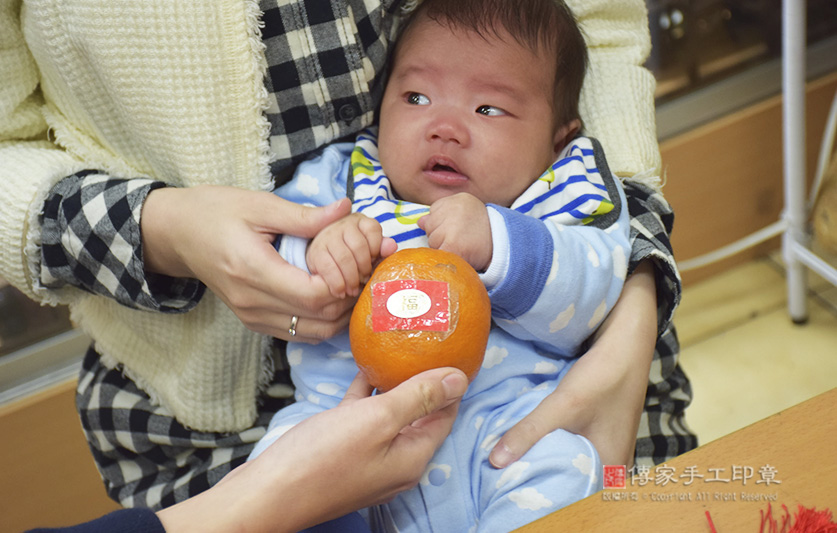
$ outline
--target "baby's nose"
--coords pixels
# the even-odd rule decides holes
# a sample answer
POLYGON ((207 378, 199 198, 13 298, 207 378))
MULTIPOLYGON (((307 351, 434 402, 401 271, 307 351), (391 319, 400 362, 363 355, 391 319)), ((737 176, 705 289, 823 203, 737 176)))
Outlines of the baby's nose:
POLYGON ((455 143, 461 145, 465 145, 469 143, 470 137, 467 125, 459 117, 452 113, 440 113, 438 117, 432 123, 428 131, 428 139, 448 143, 455 143))

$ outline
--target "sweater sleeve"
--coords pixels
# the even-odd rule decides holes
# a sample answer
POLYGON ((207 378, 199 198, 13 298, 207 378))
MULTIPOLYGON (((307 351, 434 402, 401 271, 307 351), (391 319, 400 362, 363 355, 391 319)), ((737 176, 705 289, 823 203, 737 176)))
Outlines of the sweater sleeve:
POLYGON ((102 173, 89 171, 90 165, 50 141, 42 111, 39 71, 23 37, 20 21, 20 2, 5 2, 0 12, 0 118, 0 178, 4 192, 0 197, 0 275, 32 299, 51 305, 70 303, 86 291, 108 296, 130 307, 166 311, 183 311, 195 306, 205 288, 196 280, 177 280, 143 273, 139 219, 142 202, 149 191, 163 184, 144 179, 114 179, 102 173))
POLYGON ((195 280, 175 280, 157 276, 145 276, 141 259, 141 240, 139 232, 139 215, 142 202, 149 191, 162 185, 145 180, 111 180, 105 175, 84 170, 87 165, 47 140, 47 127, 41 112, 42 101, 38 69, 24 41, 19 19, 19 4, 0 9, 0 131, 0 180, 5 191, 0 197, 0 274, 29 297, 48 304, 68 303, 83 290, 111 297, 128 306, 160 310, 183 310, 194 307, 204 288, 195 280))
POLYGON ((41 112, 43 101, 39 87, 39 71, 25 42, 20 24, 20 2, 4 2, 0 12, 0 128, 0 181, 3 185, 3 193, 0 197, 0 275, 29 297, 47 304, 68 303, 80 294, 77 288, 68 286, 57 290, 51 290, 41 284, 39 275, 41 234, 38 217, 50 190, 60 180, 86 168, 84 163, 58 147, 47 139, 47 126, 41 112))
POLYGON ((580 97, 580 113, 584 123, 585 134, 596 138, 603 144, 612 171, 616 176, 625 177, 641 174, 646 176, 650 184, 659 190, 660 157, 656 134, 654 95, 656 82, 651 72, 643 66, 651 48, 647 8, 644 0, 566 0, 576 18, 588 44, 589 66, 580 97))
POLYGON ((680 275, 674 258, 669 236, 673 226, 674 215, 670 206, 660 193, 643 183, 626 180, 624 182, 628 208, 631 218, 631 255, 628 268, 629 276, 643 260, 651 260, 654 266, 658 306, 658 334, 662 335, 670 327, 674 312, 680 301, 682 288, 680 275))
POLYGON ((657 282, 659 333, 665 332, 680 298, 680 277, 675 264, 668 235, 673 221, 673 211, 660 193, 661 160, 657 141, 654 97, 656 82, 651 72, 643 66, 651 48, 647 8, 644 0, 566 0, 576 17, 586 39, 590 62, 581 94, 580 109, 586 134, 598 139, 604 147, 611 170, 616 176, 631 179, 624 182, 631 220, 631 237, 632 251, 629 266, 629 275, 643 259, 651 259, 654 263, 657 282))

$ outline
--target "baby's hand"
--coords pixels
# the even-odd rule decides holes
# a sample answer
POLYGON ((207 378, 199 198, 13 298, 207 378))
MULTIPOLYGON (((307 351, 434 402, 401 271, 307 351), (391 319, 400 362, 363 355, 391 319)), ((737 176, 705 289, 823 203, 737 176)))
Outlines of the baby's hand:
POLYGON ((431 205, 429 213, 418 220, 418 226, 428 234, 429 247, 457 253, 479 272, 484 272, 489 266, 493 251, 493 247, 490 224, 487 209, 484 203, 473 195, 466 193, 459 193, 437 200, 431 205))
POLYGON ((311 273, 323 277, 332 295, 338 298, 359 295, 361 287, 368 279, 372 272, 376 260, 391 255, 397 249, 394 239, 383 237, 381 225, 377 221, 362 214, 352 213, 324 228, 311 242, 306 253, 306 262, 311 273))

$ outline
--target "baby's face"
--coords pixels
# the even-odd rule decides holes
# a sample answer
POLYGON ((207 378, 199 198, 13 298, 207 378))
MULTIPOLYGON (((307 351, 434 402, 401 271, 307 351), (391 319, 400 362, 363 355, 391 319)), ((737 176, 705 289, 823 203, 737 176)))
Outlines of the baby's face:
POLYGON ((382 103, 379 133, 379 152, 382 165, 397 193, 405 200, 429 205, 440 198, 460 192, 470 193, 487 203, 509 206, 555 159, 563 144, 563 136, 555 126, 552 106, 555 62, 550 54, 536 54, 506 34, 502 40, 490 36, 486 39, 466 30, 451 30, 427 18, 415 20, 400 45, 382 103))

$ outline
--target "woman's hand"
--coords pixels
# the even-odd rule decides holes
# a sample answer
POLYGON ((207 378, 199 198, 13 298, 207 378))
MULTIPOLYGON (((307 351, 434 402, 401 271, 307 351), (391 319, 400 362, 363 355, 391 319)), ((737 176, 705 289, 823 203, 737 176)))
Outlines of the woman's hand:
POLYGON ((253 461, 240 466, 210 490, 159 513, 167 531, 289 531, 296 531, 346 514, 361 508, 387 501, 400 492, 416 485, 436 450, 450 431, 458 410, 459 402, 467 387, 467 379, 461 371, 449 367, 423 372, 388 392, 371 397, 372 387, 359 374, 339 406, 311 417, 284 434, 253 461))
POLYGON ((164 188, 153 191, 146 200, 141 216, 144 262, 146 270, 175 277, 193 277, 200 280, 232 309, 246 327, 254 331, 288 340, 291 316, 298 316, 295 341, 314 342, 333 336, 347 326, 354 300, 333 298, 324 281, 286 263, 274 249, 273 243, 277 234, 288 234, 310 238, 330 223, 350 213, 350 202, 345 199, 325 207, 311 208, 289 202, 270 193, 218 186, 201 186, 188 188, 164 188))
POLYGON ((657 334, 656 295, 653 268, 645 261, 627 281, 617 304, 597 332, 592 346, 572 367, 552 394, 501 438, 491 453, 490 461, 495 467, 503 468, 518 459, 546 434, 560 428, 585 436, 595 445, 603 464, 632 466, 639 421, 643 411, 644 401, 657 334))

